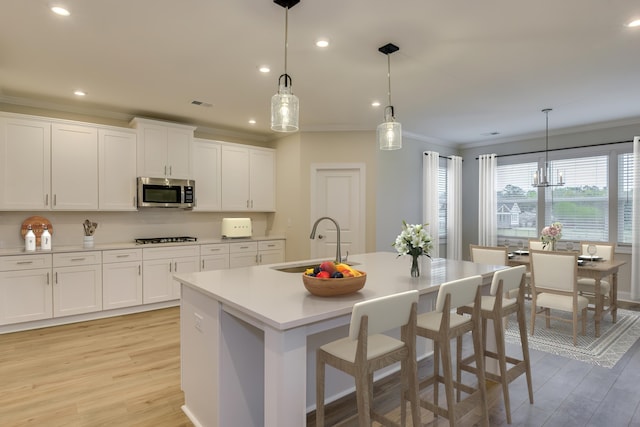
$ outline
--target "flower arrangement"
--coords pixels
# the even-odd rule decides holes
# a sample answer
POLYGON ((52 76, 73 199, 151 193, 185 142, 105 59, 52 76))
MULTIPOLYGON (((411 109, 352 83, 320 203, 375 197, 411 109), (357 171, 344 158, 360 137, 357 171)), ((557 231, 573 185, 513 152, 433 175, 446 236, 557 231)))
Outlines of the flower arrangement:
POLYGON ((403 219, 402 231, 397 237, 395 241, 392 245, 396 248, 399 256, 407 254, 412 256, 412 266, 411 275, 415 277, 419 276, 419 270, 417 261, 418 257, 424 255, 430 258, 430 252, 433 248, 432 239, 426 228, 429 224, 408 224, 403 219))
POLYGON ((559 222, 555 222, 548 226, 544 227, 541 233, 540 239, 543 243, 543 248, 546 249, 550 246, 550 250, 555 250, 556 242, 562 238, 562 231, 563 225, 559 222))

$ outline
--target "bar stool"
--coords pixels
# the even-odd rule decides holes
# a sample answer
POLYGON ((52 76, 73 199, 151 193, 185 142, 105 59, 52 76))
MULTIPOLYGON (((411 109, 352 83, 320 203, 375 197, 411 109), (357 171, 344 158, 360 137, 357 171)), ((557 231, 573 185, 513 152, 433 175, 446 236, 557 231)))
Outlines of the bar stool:
POLYGON ((480 322, 480 286, 483 281, 480 275, 441 284, 437 297, 435 311, 425 313, 418 316, 417 335, 432 340, 434 345, 434 368, 433 375, 422 380, 419 385, 419 389, 433 386, 433 403, 421 398, 420 405, 433 413, 435 417, 442 416, 448 419, 451 427, 455 426, 463 415, 478 405, 481 406, 484 425, 488 425, 488 416, 480 322), (451 339, 463 336, 466 332, 472 332, 474 351, 476 358, 476 366, 480 367, 476 373, 478 384, 476 388, 463 384, 459 381, 454 381, 452 368, 451 347, 451 339), (453 312, 450 310, 475 302, 471 318, 453 312), (446 399, 446 408, 439 405, 438 400, 438 392, 439 384, 444 384, 446 399), (454 389, 463 391, 469 394, 463 401, 454 401, 454 389), (443 376, 439 372, 440 358, 443 366, 443 376))
POLYGON ((359 426, 370 426, 372 419, 386 425, 399 425, 373 410, 373 373, 382 368, 401 361, 401 426, 406 424, 406 397, 411 401, 412 420, 414 427, 421 425, 418 400, 416 346, 416 326, 418 291, 413 290, 405 292, 361 302, 354 305, 349 330, 349 336, 326 344, 317 349, 316 374, 316 426, 324 426, 324 391, 325 363, 353 376, 355 380, 359 426), (401 327, 401 340, 382 333, 401 327))
MULTIPOLYGON (((533 405, 533 396, 532 381, 526 324, 526 316, 524 302, 525 276, 526 266, 518 266, 495 272, 493 278, 490 290, 490 296, 482 296, 481 301, 481 308, 480 313, 483 325, 484 351, 485 357, 497 360, 499 367, 499 374, 485 372, 486 378, 502 385, 507 424, 511 424, 511 411, 508 384, 525 372, 528 388, 529 400, 533 405), (523 357, 522 360, 506 355, 506 349, 504 335, 504 318, 516 312, 519 329, 523 357), (487 320, 493 321, 496 344, 496 352, 488 351, 486 347, 486 338, 487 320), (517 291, 517 297, 513 299, 504 298, 505 294, 513 295, 513 290, 517 291), (513 366, 507 370, 507 363, 513 366)), ((457 347, 457 378, 460 382, 461 370, 476 373, 476 367, 472 366, 476 355, 461 358, 462 341, 458 338, 457 347)), ((472 314, 476 307, 470 305, 458 308, 458 314, 472 314)))

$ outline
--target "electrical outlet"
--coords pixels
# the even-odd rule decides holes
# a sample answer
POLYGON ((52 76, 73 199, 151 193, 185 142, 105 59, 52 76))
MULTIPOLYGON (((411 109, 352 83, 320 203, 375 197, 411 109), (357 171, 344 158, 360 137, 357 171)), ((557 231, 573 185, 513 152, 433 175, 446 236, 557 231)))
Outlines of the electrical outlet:
POLYGON ((203 318, 200 314, 196 313, 194 313, 195 327, 198 331, 202 332, 203 330, 203 326, 202 324, 203 318))

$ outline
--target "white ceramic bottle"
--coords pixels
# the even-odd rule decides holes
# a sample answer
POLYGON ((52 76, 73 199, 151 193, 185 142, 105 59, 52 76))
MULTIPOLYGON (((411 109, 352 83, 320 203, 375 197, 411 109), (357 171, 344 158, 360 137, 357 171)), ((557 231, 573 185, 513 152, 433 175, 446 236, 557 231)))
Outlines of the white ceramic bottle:
POLYGON ((35 251, 36 249, 36 237, 33 231, 31 226, 29 224, 28 229, 28 230, 25 236, 25 250, 28 251, 35 251))
POLYGON ((48 228, 45 224, 44 227, 43 231, 41 235, 41 250, 51 250, 52 244, 50 231, 49 233, 48 228))

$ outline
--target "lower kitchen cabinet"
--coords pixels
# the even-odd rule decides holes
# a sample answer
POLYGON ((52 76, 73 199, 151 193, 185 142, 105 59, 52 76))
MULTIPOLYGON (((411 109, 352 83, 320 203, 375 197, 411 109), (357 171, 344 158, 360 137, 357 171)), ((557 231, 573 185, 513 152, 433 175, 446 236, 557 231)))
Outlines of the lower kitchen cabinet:
POLYGON ((143 249, 143 304, 173 300, 180 298, 180 289, 179 282, 173 279, 173 274, 195 272, 199 271, 199 246, 195 245, 189 246, 174 246, 168 247, 143 249))
POLYGON ((93 252, 82 252, 53 254, 53 316, 57 317, 102 311, 102 259, 100 250, 93 252))
POLYGON ((46 319, 53 317, 51 274, 52 254, 39 254, 37 255, 0 256, 0 325, 4 325, 46 319))
POLYGON ((229 244, 208 244, 206 245, 202 245, 200 249, 200 271, 207 271, 224 269, 228 269, 230 264, 229 255, 229 244))
POLYGON ((258 243, 250 241, 251 242, 237 242, 229 244, 230 257, 230 268, 235 268, 253 266, 258 265, 258 259, 257 255, 258 247, 258 243))
POLYGON ((285 240, 273 240, 271 241, 262 241, 258 242, 258 264, 261 265, 267 264, 280 263, 284 262, 285 258, 285 240))
POLYGON ((142 258, 142 249, 132 249, 130 250, 119 250, 103 251, 103 257, 102 280, 103 284, 103 310, 141 305, 143 301, 142 258))

